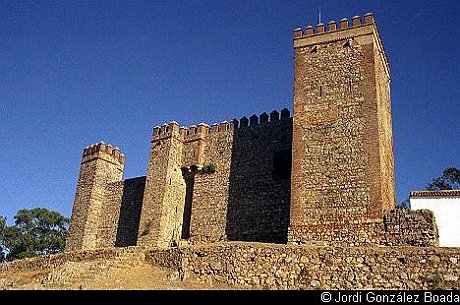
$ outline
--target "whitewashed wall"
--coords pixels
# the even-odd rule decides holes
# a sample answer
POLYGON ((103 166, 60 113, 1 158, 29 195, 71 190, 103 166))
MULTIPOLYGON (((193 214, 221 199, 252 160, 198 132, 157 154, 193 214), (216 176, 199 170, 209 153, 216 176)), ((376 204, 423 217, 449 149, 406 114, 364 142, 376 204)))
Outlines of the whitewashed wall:
POLYGON ((431 210, 434 214, 437 224, 439 232, 439 241, 441 247, 460 247, 460 197, 455 198, 425 198, 421 197, 419 198, 410 198, 411 209, 413 210, 426 209, 431 210))

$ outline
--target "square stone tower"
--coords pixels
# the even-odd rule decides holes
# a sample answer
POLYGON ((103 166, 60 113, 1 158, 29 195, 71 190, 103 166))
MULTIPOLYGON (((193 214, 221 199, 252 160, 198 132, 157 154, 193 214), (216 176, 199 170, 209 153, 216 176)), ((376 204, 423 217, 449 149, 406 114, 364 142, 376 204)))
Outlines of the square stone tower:
POLYGON ((149 163, 139 227, 137 246, 151 246, 167 248, 180 241, 182 228, 183 216, 186 194, 186 184, 181 169, 182 165, 183 137, 180 127, 175 121, 160 127, 155 127, 153 132, 149 163))
POLYGON ((332 20, 328 25, 318 24, 316 28, 296 29, 294 33, 295 62, 292 183, 291 188, 291 209, 289 242, 309 244, 350 244, 354 245, 378 243, 384 214, 395 206, 394 166, 393 153, 389 67, 373 14, 366 14, 363 20, 356 15, 350 23, 346 18, 337 23, 332 20))
POLYGON ((121 203, 110 196, 114 183, 122 183, 125 160, 125 156, 121 152, 119 148, 110 146, 102 142, 96 145, 84 149, 82 159, 80 171, 72 213, 70 224, 69 235, 66 244, 66 251, 87 250, 114 246, 118 223, 119 205, 121 203))

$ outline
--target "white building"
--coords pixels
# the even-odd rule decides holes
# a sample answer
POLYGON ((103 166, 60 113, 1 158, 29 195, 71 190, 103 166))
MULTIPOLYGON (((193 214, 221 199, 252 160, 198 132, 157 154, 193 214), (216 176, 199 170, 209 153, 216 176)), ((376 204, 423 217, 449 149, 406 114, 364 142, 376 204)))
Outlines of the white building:
POLYGON ((431 210, 434 214, 438 228, 439 234, 439 242, 441 247, 460 247, 460 190, 445 190, 441 191, 419 191, 411 192, 410 197, 410 205, 412 210, 417 210, 424 209, 431 210))

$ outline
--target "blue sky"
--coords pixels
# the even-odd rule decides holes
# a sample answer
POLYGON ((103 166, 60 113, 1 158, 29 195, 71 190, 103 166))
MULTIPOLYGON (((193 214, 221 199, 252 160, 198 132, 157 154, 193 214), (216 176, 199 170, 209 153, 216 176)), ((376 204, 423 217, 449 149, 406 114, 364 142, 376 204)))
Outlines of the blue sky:
POLYGON ((275 109, 292 108, 293 62, 292 29, 318 23, 318 6, 325 22, 374 12, 391 65, 394 138, 398 202, 406 198, 410 190, 421 189, 448 166, 460 167, 459 75, 458 70, 460 5, 458 1, 336 1, 193 1, 0 1, 0 144, 0 214, 10 217, 20 208, 46 207, 70 216, 83 147, 101 140, 121 147, 127 158, 125 177, 146 175, 151 130, 156 125, 176 119, 182 126, 200 122, 211 123, 275 109))

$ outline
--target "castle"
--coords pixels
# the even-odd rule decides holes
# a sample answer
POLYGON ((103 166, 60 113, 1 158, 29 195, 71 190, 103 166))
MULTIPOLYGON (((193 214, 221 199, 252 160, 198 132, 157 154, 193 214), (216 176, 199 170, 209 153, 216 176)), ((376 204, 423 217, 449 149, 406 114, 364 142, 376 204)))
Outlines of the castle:
POLYGON ((437 244, 436 225, 431 213, 424 211, 395 210, 395 195, 389 66, 373 14, 367 14, 362 18, 357 16, 335 22, 293 31, 295 69, 293 115, 286 109, 212 125, 202 124, 185 128, 174 122, 154 127, 147 176, 123 180, 125 157, 120 150, 102 142, 84 149, 71 220, 67 251, 138 245, 165 248, 186 244, 210 243, 220 241, 249 241, 286 244, 358 246, 363 245, 405 245, 428 246, 437 244))

